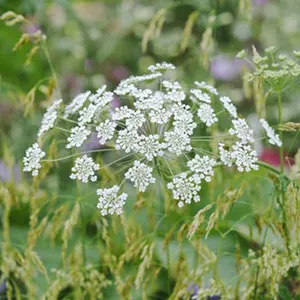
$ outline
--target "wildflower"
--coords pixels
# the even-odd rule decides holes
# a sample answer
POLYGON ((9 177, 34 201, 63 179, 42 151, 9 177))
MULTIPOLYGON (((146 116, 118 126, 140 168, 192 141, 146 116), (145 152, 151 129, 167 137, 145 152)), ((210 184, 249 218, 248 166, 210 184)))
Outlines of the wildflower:
POLYGON ((211 106, 208 104, 200 104, 199 107, 197 114, 201 121, 206 124, 206 126, 210 127, 213 124, 218 121, 218 118, 217 118, 215 113, 211 106))
POLYGON ((127 106, 123 106, 121 107, 117 107, 115 111, 112 116, 112 119, 116 121, 125 119, 129 117, 130 117, 130 115, 134 112, 131 108, 130 110, 127 106))
POLYGON ((233 145, 232 150, 233 148, 232 156, 237 166, 238 171, 242 172, 244 171, 248 172, 252 170, 258 170, 258 166, 256 164, 257 160, 258 160, 256 151, 252 149, 252 147, 241 142, 237 142, 237 143, 233 145))
POLYGON ((174 129, 176 130, 165 132, 164 136, 165 138, 165 148, 167 148, 169 152, 174 153, 179 156, 183 151, 190 151, 192 148, 190 144, 190 137, 182 131, 174 129))
POLYGON ((239 118, 237 119, 232 120, 233 128, 231 128, 229 129, 229 133, 232 135, 236 135, 241 141, 241 142, 245 143, 250 142, 254 142, 253 131, 254 130, 250 129, 247 123, 244 119, 239 118))
POLYGON ((72 174, 70 176, 71 179, 77 179, 85 183, 86 183, 90 180, 94 182, 97 180, 97 176, 95 175, 95 171, 99 170, 100 166, 96 162, 95 164, 92 158, 87 156, 88 155, 83 155, 85 156, 80 157, 75 160, 75 164, 74 167, 70 170, 72 170, 72 174))
POLYGON ((175 70, 175 66, 172 64, 164 62, 160 63, 156 63, 158 64, 150 66, 149 65, 148 70, 152 72, 157 72, 157 71, 161 72, 169 70, 175 70))
POLYGON ((139 146, 138 142, 140 141, 140 137, 137 132, 138 131, 132 130, 130 131, 126 129, 119 131, 118 137, 116 141, 116 146, 115 146, 117 150, 121 149, 125 150, 126 153, 129 153, 131 151, 136 152, 139 150, 139 146))
POLYGON ((97 194, 99 197, 99 201, 97 205, 97 207, 100 211, 102 216, 117 214, 118 215, 122 214, 123 210, 123 207, 126 201, 128 196, 125 192, 120 195, 118 195, 119 189, 120 188, 116 185, 111 188, 99 189, 97 190, 97 194))
POLYGON ((146 120, 144 114, 143 114, 139 111, 134 111, 127 117, 126 122, 126 123, 128 130, 137 129, 143 125, 143 124, 146 120))
POLYGON ((133 167, 128 170, 125 174, 125 178, 128 179, 134 183, 134 187, 138 188, 139 192, 144 192, 149 184, 155 182, 155 178, 152 175, 152 171, 154 170, 150 167, 139 161, 135 161, 133 167))
POLYGON ((260 121, 269 139, 269 143, 273 145, 278 145, 276 146, 281 147, 282 145, 282 141, 280 139, 278 134, 276 134, 273 128, 271 128, 265 119, 260 119, 260 121))
POLYGON ((105 144, 107 140, 112 139, 115 131, 115 129, 117 126, 118 125, 114 122, 109 120, 105 120, 105 121, 99 124, 96 128, 96 130, 98 133, 97 137, 100 138, 99 143, 103 145, 104 144, 105 144))
POLYGON ((173 124, 176 131, 183 132, 188 135, 192 134, 197 125, 196 124, 193 120, 193 115, 189 110, 189 106, 187 105, 175 105, 172 110, 174 116, 174 120, 173 124))
POLYGON ((169 120, 172 115, 172 112, 165 109, 165 108, 161 108, 163 109, 157 111, 155 110, 151 110, 149 114, 150 120, 151 122, 159 124, 166 124, 169 120))
POLYGON ((89 97, 92 94, 90 93, 92 92, 88 91, 87 92, 80 94, 74 98, 70 104, 65 107, 65 111, 64 116, 66 118, 70 115, 75 113, 84 105, 86 101, 89 97))
POLYGON ((214 174, 213 167, 215 166, 216 162, 215 160, 206 155, 202 157, 201 157, 197 154, 194 159, 190 160, 187 164, 191 171, 196 173, 199 174, 200 178, 203 179, 208 182, 211 181, 211 178, 214 174))
POLYGON ((68 143, 66 146, 67 149, 69 149, 73 147, 80 147, 89 135, 91 133, 90 130, 86 129, 86 127, 84 126, 78 126, 71 129, 71 134, 67 139, 68 143))
POLYGON ((181 173, 173 179, 173 181, 167 184, 168 189, 172 191, 174 199, 178 200, 178 206, 183 208, 184 204, 190 204, 193 199, 194 202, 198 202, 200 201, 200 197, 198 194, 201 188, 198 181, 196 176, 187 177, 187 173, 181 173))
POLYGON ((230 98, 225 96, 221 96, 223 97, 220 97, 220 101, 222 102, 224 107, 229 113, 232 117, 237 118, 237 111, 236 107, 232 104, 232 102, 230 98))
POLYGON ((60 106, 62 102, 62 99, 54 101, 54 102, 47 110, 43 117, 41 124, 41 126, 38 133, 38 136, 40 136, 46 132, 50 129, 54 127, 54 124, 57 118, 57 111, 60 106))
POLYGON ((227 150, 224 149, 224 145, 223 143, 219 143, 219 148, 220 160, 223 162, 225 166, 231 167, 233 165, 234 159, 231 152, 227 150))
POLYGON ((204 90, 208 92, 217 96, 218 96, 219 93, 218 92, 214 87, 202 81, 202 82, 195 81, 195 85, 202 90, 204 90))
POLYGON ((209 95, 206 93, 198 89, 191 89, 190 92, 191 94, 190 99, 194 102, 199 102, 211 103, 211 99, 209 95))
POLYGON ((156 135, 142 136, 140 141, 139 144, 138 151, 146 157, 149 161, 153 160, 154 157, 161 156, 164 154, 163 147, 163 143, 162 145, 159 141, 159 135, 155 134, 156 135))
POLYGON ((32 172, 32 176, 36 176, 38 175, 38 171, 41 167, 40 160, 47 154, 41 150, 38 144, 39 143, 34 143, 31 148, 30 146, 26 151, 25 157, 23 159, 23 163, 24 165, 23 170, 27 172, 32 172))

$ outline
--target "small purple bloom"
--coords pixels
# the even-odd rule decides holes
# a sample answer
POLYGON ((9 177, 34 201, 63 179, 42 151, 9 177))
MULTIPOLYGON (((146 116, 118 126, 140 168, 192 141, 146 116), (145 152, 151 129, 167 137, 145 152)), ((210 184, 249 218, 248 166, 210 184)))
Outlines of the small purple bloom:
POLYGON ((20 182, 21 177, 21 173, 19 167, 16 165, 15 165, 11 168, 9 168, 1 159, 0 162, 0 181, 5 182, 9 182, 13 180, 16 183, 20 182))
POLYGON ((258 6, 265 5, 270 1, 268 0, 253 0, 253 4, 258 6))
POLYGON ((224 56, 218 56, 212 61, 210 70, 213 77, 218 80, 229 81, 236 79, 240 74, 241 74, 244 63, 241 59, 233 58, 234 59, 224 56))

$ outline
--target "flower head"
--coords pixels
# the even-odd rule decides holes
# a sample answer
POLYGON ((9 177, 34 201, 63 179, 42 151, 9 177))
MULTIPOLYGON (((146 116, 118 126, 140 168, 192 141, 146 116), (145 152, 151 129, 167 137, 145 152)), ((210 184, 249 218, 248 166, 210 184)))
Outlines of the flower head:
POLYGON ((258 167, 256 163, 258 159, 256 151, 252 149, 252 147, 241 142, 237 142, 237 143, 233 145, 232 150, 233 148, 232 156, 238 169, 238 171, 242 172, 244 171, 248 172, 252 170, 258 170, 258 167))
POLYGON ((119 187, 115 185, 111 188, 99 189, 97 190, 97 194, 99 197, 97 207, 100 211, 102 216, 117 214, 118 215, 122 214, 123 210, 123 207, 127 199, 127 194, 123 193, 120 195, 118 195, 119 189, 119 187))
POLYGON ((202 157, 201 157, 197 154, 194 159, 190 160, 187 164, 191 171, 196 173, 199 174, 200 178, 200 179, 204 179, 208 182, 211 181, 211 178, 214 174, 213 167, 215 166, 216 162, 215 160, 206 155, 202 157))
POLYGON ((57 111, 60 106, 62 102, 62 99, 54 101, 54 102, 47 110, 43 117, 41 124, 41 126, 38 133, 38 136, 40 136, 50 129, 54 127, 54 124, 57 118, 57 111))
POLYGON ((220 101, 222 102, 224 107, 227 111, 233 118, 237 118, 237 110, 235 106, 233 104, 230 98, 225 96, 221 96, 223 97, 220 97, 220 101))
POLYGON ((87 156, 88 155, 83 155, 85 156, 80 157, 75 160, 75 164, 73 168, 72 169, 72 173, 70 176, 71 179, 77 179, 85 183, 86 183, 90 180, 94 182, 97 180, 97 176, 95 175, 95 171, 99 170, 100 166, 96 162, 95 164, 92 158, 87 156))
POLYGON ((136 187, 140 192, 144 192, 148 186, 150 184, 155 182, 155 178, 152 175, 152 171, 154 170, 150 167, 139 161, 135 161, 133 167, 128 170, 125 174, 125 178, 128 179, 134 183, 134 187, 136 187))
POLYGON ((199 179, 195 176, 188 177, 186 173, 182 173, 175 177, 172 182, 168 183, 167 187, 172 191, 174 199, 178 200, 178 206, 181 207, 185 205, 183 204, 190 204, 193 199, 194 202, 198 202, 200 201, 200 197, 198 194, 199 190, 200 192, 201 187, 199 184, 199 179))
POLYGON ((239 118, 237 119, 232 120, 233 128, 231 128, 229 129, 229 133, 236 136, 244 143, 250 142, 254 142, 253 130, 249 128, 248 124, 247 123, 244 119, 239 118))
POLYGON ((99 124, 96 128, 97 133, 98 133, 97 137, 100 138, 99 143, 103 145, 104 144, 105 144, 107 140, 112 139, 115 131, 115 129, 117 126, 118 125, 114 122, 109 120, 105 120, 105 121, 99 124))
POLYGON ((86 127, 84 126, 78 126, 71 129, 71 134, 67 139, 68 143, 66 146, 67 149, 74 147, 80 147, 90 134, 91 133, 90 130, 86 129, 86 127))
POLYGON ((37 143, 34 143, 31 148, 30 146, 26 151, 25 157, 23 159, 23 163, 24 165, 23 170, 27 172, 32 172, 32 176, 37 176, 38 174, 38 172, 41 167, 40 161, 46 154, 46 153, 42 151, 37 143))
POLYGON ((264 119, 260 119, 260 121, 269 139, 269 143, 273 145, 278 145, 276 146, 281 147, 282 145, 282 141, 280 139, 279 135, 275 133, 274 129, 270 127, 266 120, 264 119))
POLYGON ((214 111, 210 105, 203 103, 205 104, 200 104, 199 107, 197 114, 201 121, 206 124, 206 126, 210 127, 213 124, 218 121, 218 119, 214 111))
POLYGON ((84 105, 86 101, 89 97, 91 94, 90 90, 89 92, 88 90, 87 92, 80 94, 74 98, 70 104, 65 107, 65 110, 64 117, 68 117, 70 115, 75 113, 84 105))

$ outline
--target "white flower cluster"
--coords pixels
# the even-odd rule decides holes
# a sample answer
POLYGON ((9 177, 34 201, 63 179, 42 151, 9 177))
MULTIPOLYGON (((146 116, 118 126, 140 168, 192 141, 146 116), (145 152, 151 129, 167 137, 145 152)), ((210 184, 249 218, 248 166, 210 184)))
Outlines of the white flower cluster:
POLYGON ((152 175, 152 173, 153 169, 145 164, 138 161, 135 161, 133 167, 128 170, 125 174, 125 178, 128 179, 134 183, 134 187, 135 187, 141 192, 145 192, 146 189, 150 183, 154 183, 155 179, 152 175))
MULTIPOLYGON (((107 160, 116 157, 115 161, 108 164, 115 166, 124 178, 120 186, 116 185, 110 188, 98 189, 99 200, 98 207, 102 215, 115 214, 121 214, 127 198, 125 193, 119 193, 124 180, 132 182, 139 192, 145 192, 151 184, 155 183, 158 178, 167 175, 164 179, 172 177, 172 181, 167 184, 167 188, 171 191, 179 206, 200 200, 199 192, 201 188, 201 181, 211 181, 217 161, 208 155, 193 155, 197 145, 201 146, 201 138, 194 137, 198 123, 209 127, 218 121, 217 114, 214 109, 215 99, 219 97, 218 91, 212 86, 204 82, 196 81, 194 87, 187 93, 179 82, 166 80, 164 72, 176 69, 173 65, 165 62, 149 67, 149 73, 145 75, 132 76, 122 81, 113 92, 107 91, 105 85, 101 87, 94 93, 88 91, 77 96, 65 107, 62 118, 57 112, 63 100, 55 101, 44 116, 39 133, 40 136, 49 129, 53 127, 55 122, 65 122, 67 129, 60 127, 64 132, 70 132, 66 145, 67 149, 82 147, 90 135, 96 137, 101 152, 115 150, 115 155, 108 155, 107 160), (116 97, 121 97, 125 104, 118 108, 114 109, 111 104, 116 97), (193 108, 189 104, 188 99, 192 100, 193 108), (148 88, 156 85, 157 89, 148 88), (122 163, 127 168, 119 167, 122 163), (172 162, 176 162, 176 169, 172 162), (180 169, 178 175, 178 165, 180 169)), ((244 119, 238 118, 237 109, 228 97, 220 97, 219 102, 225 107, 225 113, 232 119, 232 127, 229 131, 236 141, 225 147, 224 143, 219 143, 219 153, 220 161, 227 166, 236 166, 239 171, 248 171, 257 169, 257 156, 251 144, 254 140, 252 131, 244 119)), ((97 181, 96 171, 101 167, 84 151, 83 156, 76 158, 70 177, 84 182, 97 181)), ((24 159, 24 171, 32 171, 33 175, 37 175, 41 166, 40 161, 45 154, 39 147, 36 143, 27 150, 24 159)), ((267 133, 270 139, 272 131, 268 126, 267 133)), ((273 131, 272 141, 276 140, 276 136, 273 131)))
POLYGON ((233 104, 231 99, 230 98, 226 96, 222 96, 221 98, 220 96, 220 101, 222 102, 224 107, 233 118, 237 118, 238 117, 237 113, 237 109, 236 108, 233 104))
POLYGON ((203 104, 199 104, 199 108, 197 114, 201 121, 206 124, 207 127, 209 127, 213 124, 218 121, 218 119, 214 111, 210 105, 205 103, 203 104))
POLYGON ((40 161, 46 154, 46 153, 42 151, 37 143, 34 143, 31 148, 30 146, 26 151, 25 157, 23 158, 23 162, 24 166, 23 170, 27 172, 32 172, 32 176, 37 176, 38 174, 38 172, 41 167, 40 161))
POLYGON ((197 154, 194 159, 190 160, 187 164, 191 171, 196 173, 199 174, 200 179, 205 179, 205 181, 210 182, 212 177, 214 173, 213 169, 216 164, 215 160, 206 155, 202 157, 201 157, 197 154))
POLYGON ((200 201, 200 197, 198 194, 201 188, 200 183, 200 179, 196 175, 188 177, 187 173, 182 173, 178 175, 180 176, 174 177, 174 178, 172 182, 168 183, 167 187, 172 191, 174 199, 179 201, 178 204, 179 207, 183 207, 185 203, 186 204, 190 204, 193 200, 195 202, 199 202, 200 201))
POLYGON ((59 108, 62 102, 62 99, 54 101, 54 102, 47 110, 43 117, 41 124, 41 126, 38 133, 38 137, 42 135, 50 129, 54 127, 54 124, 57 118, 57 111, 59 108))
POLYGON ((274 129, 270 127, 266 120, 264 119, 260 119, 261 124, 265 131, 269 139, 269 143, 276 146, 281 147, 282 145, 282 141, 280 139, 279 135, 275 133, 274 129))
POLYGON ((77 179, 85 183, 86 183, 90 180, 94 182, 97 180, 97 176, 95 175, 95 171, 99 170, 100 168, 99 164, 94 163, 93 159, 92 158, 87 156, 88 155, 83 155, 85 156, 80 157, 75 160, 75 164, 73 168, 72 169, 72 173, 70 176, 71 179, 77 179))
POLYGON ((119 189, 120 188, 116 185, 111 188, 105 189, 99 189, 97 190, 97 194, 99 197, 97 207, 100 211, 102 216, 117 214, 118 215, 122 214, 123 210, 123 207, 126 201, 128 196, 125 192, 120 195, 118 195, 119 189))

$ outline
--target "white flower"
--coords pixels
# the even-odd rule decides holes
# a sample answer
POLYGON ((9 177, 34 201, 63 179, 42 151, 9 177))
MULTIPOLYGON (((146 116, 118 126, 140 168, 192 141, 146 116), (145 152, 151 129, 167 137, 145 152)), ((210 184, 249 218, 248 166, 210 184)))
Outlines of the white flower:
POLYGON ((235 135, 244 143, 250 142, 254 142, 253 131, 254 130, 250 129, 247 123, 244 119, 239 118, 237 119, 232 120, 232 123, 234 128, 230 128, 229 131, 229 132, 231 135, 235 135))
POLYGON ((78 122, 80 126, 85 125, 87 123, 91 122, 94 116, 96 111, 98 108, 98 106, 93 104, 89 104, 88 106, 83 108, 83 109, 79 111, 79 115, 78 122))
POLYGON ((179 200, 178 205, 180 207, 181 207, 185 204, 190 204, 193 199, 194 202, 198 202, 200 201, 200 197, 198 194, 199 190, 200 192, 201 186, 199 185, 199 181, 196 176, 187 177, 187 173, 182 173, 172 179, 172 182, 168 183, 167 186, 172 192, 175 200, 179 200))
POLYGON ((130 94, 136 90, 136 88, 133 84, 129 84, 126 82, 121 81, 121 82, 114 91, 115 93, 116 94, 121 96, 125 95, 129 95, 130 94))
POLYGON ((129 93, 133 90, 135 89, 134 83, 135 84, 140 82, 144 82, 151 81, 157 78, 162 76, 162 73, 158 72, 153 73, 139 76, 132 76, 126 79, 121 81, 117 88, 116 87, 115 93, 119 95, 125 95, 129 93))
POLYGON ((191 93, 190 98, 193 102, 197 102, 201 101, 209 104, 210 102, 211 104, 211 99, 209 95, 206 93, 205 93, 198 89, 191 89, 190 92, 191 93))
POLYGON ((100 106, 105 106, 113 101, 114 98, 114 94, 112 92, 106 91, 108 92, 104 92, 102 96, 98 98, 99 107, 100 106))
POLYGON ((172 109, 172 111, 174 115, 174 121, 173 123, 175 130, 183 133, 189 135, 191 135, 196 127, 197 126, 195 122, 193 122, 193 115, 189 110, 190 107, 188 105, 184 105, 180 104, 181 105, 175 105, 172 109))
POLYGON ((258 165, 256 165, 257 160, 258 160, 256 151, 252 149, 253 148, 249 145, 245 145, 244 143, 238 142, 237 143, 233 145, 232 150, 233 148, 232 156, 235 161, 235 163, 237 166, 238 171, 242 172, 244 171, 248 172, 252 169, 254 170, 258 170, 258 165))
POLYGON ((96 130, 98 133, 97 137, 100 138, 99 143, 103 145, 104 144, 105 144, 107 140, 112 139, 115 131, 115 129, 117 126, 118 125, 114 122, 109 120, 105 120, 105 121, 99 124, 96 128, 96 130))
MULTIPOLYGON (((157 111, 161 109, 163 104, 164 99, 164 95, 162 92, 158 91, 156 91, 153 95, 151 90, 151 94, 149 93, 148 92, 148 96, 143 98, 141 97, 137 98, 137 101, 134 102, 134 106, 138 109, 143 110, 147 110, 149 109, 157 111)), ((144 90, 142 91, 146 91, 148 90, 144 90)))
POLYGON ((154 65, 149 66, 148 69, 149 71, 154 72, 160 71, 161 72, 169 70, 175 70, 175 66, 174 65, 170 63, 162 62, 163 63, 158 63, 154 65))
POLYGON ((41 167, 40 160, 47 154, 41 150, 38 144, 39 143, 34 143, 33 145, 26 150, 25 156, 23 159, 23 166, 24 164, 23 170, 26 172, 32 172, 32 176, 36 176, 38 175, 38 171, 41 167))
POLYGON ((172 112, 167 110, 164 108, 161 109, 156 111, 157 110, 154 110, 150 111, 149 115, 150 119, 151 122, 159 124, 166 124, 170 119, 172 115, 172 112))
POLYGON ((216 162, 215 160, 210 158, 211 157, 204 155, 206 156, 201 157, 197 154, 194 159, 190 160, 187 164, 191 171, 196 173, 199 174, 200 178, 201 179, 205 179, 205 181, 210 182, 211 180, 211 178, 214 174, 213 167, 215 166, 216 162))
POLYGON ((210 105, 205 103, 203 104, 199 104, 199 108, 197 114, 201 121, 203 122, 209 127, 213 124, 218 121, 218 119, 214 111, 210 105))
POLYGON ((233 165, 234 161, 234 159, 231 152, 227 150, 224 149, 224 145, 223 143, 219 143, 219 149, 220 159, 226 166, 231 167, 233 165))
POLYGON ((145 192, 145 191, 149 184, 154 183, 155 179, 152 175, 152 173, 153 169, 145 164, 138 161, 135 161, 133 167, 128 170, 125 174, 125 178, 128 179, 134 183, 134 187, 135 187, 141 192, 145 192))
POLYGON ((97 190, 97 194, 99 197, 99 201, 97 205, 97 207, 100 211, 102 216, 117 214, 118 215, 122 214, 123 210, 123 207, 126 201, 128 196, 125 192, 120 195, 118 195, 119 187, 115 185, 111 188, 105 189, 99 189, 97 190))
POLYGON ((192 148, 190 144, 190 137, 186 134, 183 132, 179 131, 175 129, 175 130, 167 132, 166 131, 164 135, 165 139, 165 147, 169 152, 174 153, 179 156, 184 150, 189 151, 191 151, 192 148))
POLYGON ((124 130, 119 131, 118 137, 116 141, 116 146, 115 146, 117 150, 121 149, 125 150, 126 153, 129 153, 130 151, 137 152, 139 148, 139 144, 138 144, 140 140, 140 136, 138 135, 137 131, 124 129, 124 130))
POLYGON ((65 110, 64 117, 68 117, 70 114, 74 114, 75 113, 83 106, 90 95, 91 93, 92 92, 88 91, 87 92, 80 94, 74 98, 70 104, 65 107, 65 110))
POLYGON ((177 81, 173 82, 172 82, 165 80, 162 82, 162 86, 166 89, 167 93, 164 96, 165 101, 168 101, 172 103, 179 103, 185 100, 186 96, 186 95, 181 86, 177 81))
POLYGON ((71 134, 67 139, 68 143, 66 146, 67 149, 74 147, 80 147, 90 134, 91 132, 84 126, 78 126, 71 129, 71 134))
POLYGON ((223 97, 220 97, 220 101, 222 102, 224 107, 232 116, 232 117, 237 118, 237 110, 235 106, 233 104, 230 98, 225 96, 221 96, 223 97))
POLYGON ((125 122, 127 126, 128 130, 137 129, 143 125, 143 124, 146 120, 144 114, 143 114, 139 111, 133 111, 127 118, 125 122))
POLYGON ((112 119, 116 121, 125 119, 129 117, 134 111, 131 109, 130 109, 126 106, 122 106, 119 108, 118 106, 112 116, 112 119))
POLYGON ((88 155, 83 155, 85 156, 80 157, 75 160, 75 164, 73 168, 70 170, 72 170, 72 174, 70 176, 71 179, 77 179, 85 183, 86 183, 90 180, 89 179, 94 182, 97 180, 97 176, 95 175, 95 171, 99 170, 100 166, 96 162, 95 164, 92 158, 87 156, 88 155))
POLYGON ((282 145, 282 141, 280 139, 279 135, 275 133, 274 129, 270 127, 266 120, 264 119, 260 119, 260 121, 269 139, 269 143, 273 145, 278 145, 276 146, 281 147, 282 145))
POLYGON ((47 110, 43 117, 41 124, 41 126, 38 133, 38 136, 40 136, 44 133, 50 129, 54 127, 54 124, 57 118, 57 111, 59 107, 62 102, 62 99, 54 101, 54 102, 47 110))
POLYGON ((145 156, 149 161, 153 160, 153 158, 158 156, 162 156, 164 152, 163 149, 163 143, 162 145, 159 141, 159 135, 155 134, 156 135, 143 136, 142 135, 141 140, 139 143, 139 152, 145 156))
POLYGON ((216 95, 217 96, 219 94, 217 90, 212 86, 202 81, 202 82, 195 81, 195 85, 199 88, 203 90, 205 90, 212 94, 216 95))
POLYGON ((95 94, 91 95, 89 99, 90 102, 96 104, 98 104, 100 100, 102 95, 106 89, 107 87, 108 86, 104 85, 98 89, 95 94))

